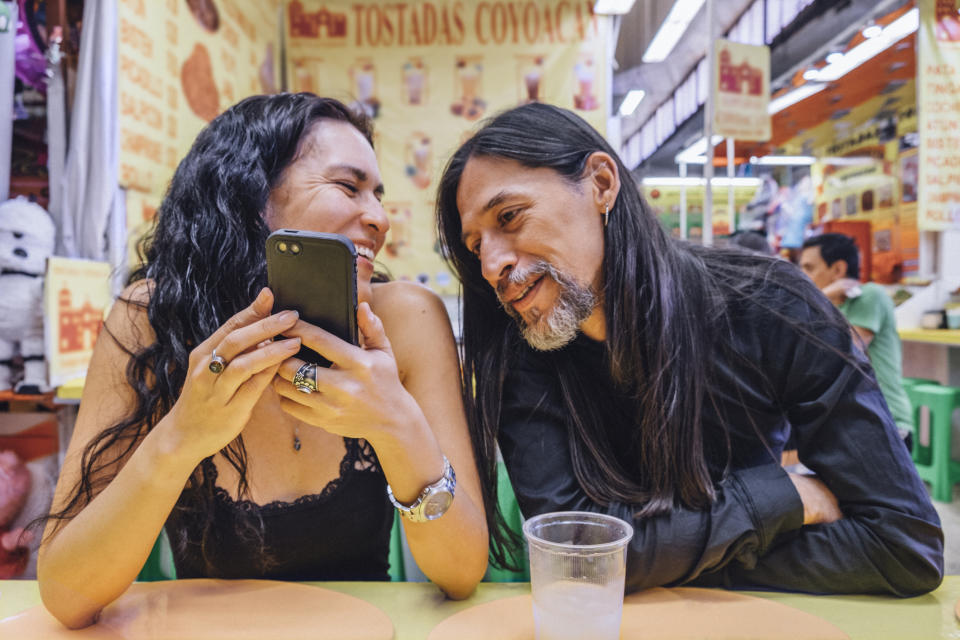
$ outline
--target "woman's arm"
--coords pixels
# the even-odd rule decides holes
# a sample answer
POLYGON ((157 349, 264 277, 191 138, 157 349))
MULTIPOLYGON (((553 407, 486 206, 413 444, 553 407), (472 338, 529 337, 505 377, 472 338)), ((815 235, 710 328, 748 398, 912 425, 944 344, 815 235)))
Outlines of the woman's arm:
MULTIPOLYGON (((189 378, 174 408, 123 458, 96 472, 93 499, 68 521, 49 521, 39 555, 38 576, 42 599, 52 614, 71 629, 93 624, 102 608, 122 594, 139 573, 163 525, 195 466, 230 442, 247 422, 244 418, 271 379, 279 363, 298 348, 299 340, 281 341, 234 359, 233 356, 293 323, 295 317, 281 323, 275 317, 267 318, 273 298, 267 293, 227 323, 191 354, 189 378), (218 377, 207 369, 209 355, 214 347, 232 362, 218 377)), ((146 301, 145 284, 131 286, 113 307, 96 347, 89 367, 80 412, 59 479, 53 505, 54 513, 63 508, 81 477, 81 461, 86 446, 105 429, 132 413, 136 397, 124 376, 130 357, 121 345, 137 349, 154 339, 143 307, 123 300, 146 301)), ((104 453, 103 460, 110 461, 118 454, 113 450, 104 453)))
POLYGON ((417 432, 423 444, 400 440, 394 441, 386 461, 387 450, 382 447, 376 449, 389 481, 399 501, 405 505, 413 501, 425 485, 439 479, 443 465, 439 453, 445 454, 456 472, 457 484, 455 499, 449 511, 437 520, 425 523, 403 522, 408 543, 420 569, 452 597, 467 597, 486 572, 488 553, 488 536, 477 470, 469 437, 460 392, 460 364, 448 316, 441 300, 423 287, 407 283, 392 284, 387 309, 400 308, 404 313, 382 313, 384 327, 393 344, 402 382, 421 410, 426 422, 417 432))
POLYGON ((358 308, 358 324, 365 343, 360 350, 311 325, 301 322, 286 335, 300 336, 305 344, 336 364, 334 368, 317 370, 319 393, 303 395, 289 383, 302 362, 295 358, 282 366, 275 385, 285 411, 299 419, 343 436, 364 438, 373 446, 396 499, 405 505, 413 502, 425 487, 441 478, 445 454, 456 472, 457 484, 454 501, 444 516, 422 524, 403 521, 409 546, 422 571, 452 598, 467 598, 485 573, 488 551, 487 529, 482 510, 478 477, 467 432, 459 385, 459 362, 448 318, 439 298, 420 286, 404 283, 389 283, 375 288, 376 316, 365 303, 358 308))

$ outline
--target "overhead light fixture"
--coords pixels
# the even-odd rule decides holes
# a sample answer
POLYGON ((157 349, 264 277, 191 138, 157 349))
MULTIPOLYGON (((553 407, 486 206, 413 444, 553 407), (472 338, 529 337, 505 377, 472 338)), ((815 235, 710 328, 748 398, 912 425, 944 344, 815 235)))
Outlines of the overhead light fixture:
POLYGON ((660 62, 666 59, 706 0, 675 0, 674 4, 647 48, 642 58, 643 62, 660 62))
POLYGON ((876 24, 872 21, 862 30, 862 35, 867 39, 872 39, 882 34, 883 28, 876 24))
POLYGON ((844 53, 837 51, 838 52, 833 52, 826 56, 826 62, 829 64, 833 64, 838 62, 843 59, 844 53))
POLYGON ((768 106, 768 113, 772 115, 800 101, 805 99, 826 88, 827 84, 818 83, 816 84, 805 84, 792 91, 771 100, 768 106))
POLYGON ((645 96, 645 91, 638 89, 631 89, 625 97, 619 108, 619 114, 625 117, 631 115, 636 109, 645 96))
POLYGON ((813 164, 817 160, 812 156, 775 156, 770 155, 761 157, 751 157, 749 163, 762 166, 808 166, 813 164))
POLYGON ((814 79, 819 82, 832 82, 840 78, 870 59, 917 30, 919 23, 919 8, 913 8, 882 29, 877 25, 872 25, 881 31, 876 35, 862 42, 852 49, 848 51, 840 58, 820 69, 814 79))
POLYGON ((808 80, 808 81, 817 79, 818 74, 818 70, 814 68, 811 68, 804 71, 803 76, 804 80, 808 80))
MULTIPOLYGON (((656 186, 664 187, 675 186, 705 186, 707 181, 703 178, 695 177, 647 177, 642 179, 642 185, 651 187, 656 186)), ((750 177, 717 177, 712 179, 711 184, 716 187, 734 186, 735 187, 754 187, 759 186, 762 182, 760 178, 750 177)))
POLYGON ((594 14, 607 15, 622 15, 628 13, 632 7, 635 0, 597 0, 593 9, 594 14))
MULTIPOLYGON (((678 153, 675 157, 675 162, 679 164, 705 164, 707 150, 706 137, 703 136, 685 149, 678 153)), ((717 135, 711 137, 712 142, 711 149, 722 141, 724 137, 717 135)))
POLYGON ((879 164, 880 160, 870 156, 847 156, 845 157, 825 157, 819 160, 820 163, 836 166, 857 166, 879 164))

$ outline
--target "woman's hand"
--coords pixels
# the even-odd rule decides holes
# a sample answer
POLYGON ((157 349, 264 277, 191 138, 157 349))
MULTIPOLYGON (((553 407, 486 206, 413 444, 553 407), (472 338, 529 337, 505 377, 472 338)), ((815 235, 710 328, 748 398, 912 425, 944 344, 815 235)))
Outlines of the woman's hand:
POLYGON ((273 294, 265 287, 251 305, 237 313, 191 352, 186 379, 182 391, 170 412, 158 426, 169 420, 168 433, 173 435, 175 448, 199 460, 215 454, 234 440, 248 422, 253 408, 272 379, 281 363, 300 349, 300 338, 295 337, 274 341, 270 339, 293 328, 299 317, 295 311, 286 311, 271 315, 273 294), (221 372, 215 373, 209 368, 214 352, 226 362, 221 372))
POLYGON ((317 367, 317 392, 307 394, 296 389, 292 382, 297 371, 305 362, 297 358, 290 358, 282 364, 274 381, 274 388, 280 396, 282 409, 295 418, 341 436, 376 440, 377 432, 397 428, 418 418, 423 421, 422 413, 414 400, 402 385, 394 355, 381 321, 364 301, 358 307, 358 327, 363 337, 363 347, 356 347, 313 325, 301 320, 286 335, 299 337, 305 345, 334 363, 330 368, 317 367))

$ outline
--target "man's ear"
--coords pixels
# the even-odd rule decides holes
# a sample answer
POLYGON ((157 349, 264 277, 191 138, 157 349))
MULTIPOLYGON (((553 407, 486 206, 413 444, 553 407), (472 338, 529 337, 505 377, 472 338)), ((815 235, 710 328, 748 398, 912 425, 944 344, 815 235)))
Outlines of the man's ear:
POLYGON ((591 154, 588 158, 585 165, 584 174, 587 181, 587 188, 591 189, 598 211, 603 212, 605 207, 612 209, 619 193, 620 183, 619 171, 616 163, 610 155, 600 150, 591 154))
POLYGON ((835 278, 839 279, 848 277, 848 265, 846 261, 838 258, 832 265, 829 265, 828 269, 835 278))

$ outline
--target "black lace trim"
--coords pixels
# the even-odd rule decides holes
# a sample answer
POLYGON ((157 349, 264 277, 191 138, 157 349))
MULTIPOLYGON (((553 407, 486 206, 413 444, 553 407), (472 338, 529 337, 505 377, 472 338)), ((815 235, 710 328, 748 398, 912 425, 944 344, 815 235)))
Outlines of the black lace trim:
POLYGON ((219 474, 211 456, 202 461, 205 481, 212 483, 214 487, 215 498, 226 506, 249 513, 267 514, 302 508, 308 505, 316 505, 327 501, 339 490, 350 474, 357 473, 381 473, 378 460, 372 447, 367 441, 351 438, 344 438, 346 452, 340 464, 339 476, 331 480, 320 493, 302 496, 291 502, 279 500, 263 505, 245 499, 235 500, 226 489, 215 485, 219 474))

